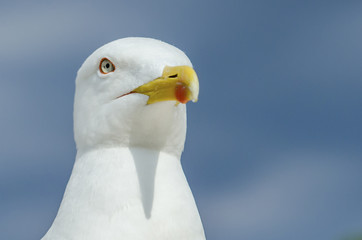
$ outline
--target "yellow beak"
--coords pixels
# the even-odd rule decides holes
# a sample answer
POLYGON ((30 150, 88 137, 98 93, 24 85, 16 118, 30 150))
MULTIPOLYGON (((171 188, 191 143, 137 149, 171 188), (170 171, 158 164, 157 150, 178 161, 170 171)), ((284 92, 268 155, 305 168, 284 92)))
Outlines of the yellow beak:
POLYGON ((180 103, 186 103, 191 100, 195 103, 198 99, 199 89, 199 85, 198 78, 195 72, 192 67, 186 66, 176 66, 174 67, 166 66, 163 71, 162 76, 135 89, 130 93, 138 93, 147 95, 149 98, 147 104, 151 104, 162 101, 177 101, 180 103))

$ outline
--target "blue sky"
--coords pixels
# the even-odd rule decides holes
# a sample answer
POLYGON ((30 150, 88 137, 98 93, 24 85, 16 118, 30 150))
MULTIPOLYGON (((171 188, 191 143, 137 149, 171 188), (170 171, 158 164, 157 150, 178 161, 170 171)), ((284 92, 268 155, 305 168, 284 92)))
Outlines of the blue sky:
POLYGON ((339 239, 362 232, 362 51, 362 3, 358 1, 196 1, 79 1, 20 1, 2 2, 0 9, 0 82, 0 239, 41 239, 54 219, 74 162, 75 150, 72 127, 74 80, 78 69, 88 55, 105 43, 127 36, 143 36, 156 38, 172 44, 185 51, 192 61, 200 79, 200 95, 198 104, 188 104, 188 135, 182 160, 185 172, 197 201, 208 239, 293 240, 309 240, 339 239))

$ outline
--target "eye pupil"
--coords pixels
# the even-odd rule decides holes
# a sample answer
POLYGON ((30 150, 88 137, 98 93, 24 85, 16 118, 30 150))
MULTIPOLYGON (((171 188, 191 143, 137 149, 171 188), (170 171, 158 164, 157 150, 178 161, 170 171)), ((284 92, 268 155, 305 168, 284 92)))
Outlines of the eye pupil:
POLYGON ((110 66, 110 64, 108 62, 106 65, 106 68, 109 68, 110 66))

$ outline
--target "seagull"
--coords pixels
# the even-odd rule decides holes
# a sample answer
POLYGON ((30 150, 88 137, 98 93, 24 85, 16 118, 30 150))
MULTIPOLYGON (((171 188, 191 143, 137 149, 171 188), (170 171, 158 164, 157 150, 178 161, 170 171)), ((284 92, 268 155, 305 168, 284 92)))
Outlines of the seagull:
POLYGON ((198 78, 188 57, 179 49, 162 41, 149 38, 123 38, 109 43, 99 48, 86 59, 77 73, 74 103, 74 135, 77 151, 75 163, 60 206, 54 221, 42 240, 204 240, 205 236, 198 209, 182 168, 180 159, 184 146, 186 134, 186 102, 191 101, 197 102, 199 91, 198 78))

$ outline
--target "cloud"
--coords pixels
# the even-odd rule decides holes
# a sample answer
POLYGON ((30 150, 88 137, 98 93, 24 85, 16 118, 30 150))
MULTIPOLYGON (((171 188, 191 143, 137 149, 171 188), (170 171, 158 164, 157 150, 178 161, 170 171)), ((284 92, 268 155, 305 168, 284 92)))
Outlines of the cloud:
POLYGON ((261 171, 249 182, 236 184, 212 194, 202 196, 199 203, 206 230, 215 239, 220 239, 227 233, 230 239, 307 239, 330 239, 348 234, 350 230, 348 224, 362 221, 362 217, 356 211, 355 204, 362 199, 361 194, 356 191, 362 184, 356 183, 360 175, 357 164, 350 158, 343 157, 339 159, 337 157, 314 154, 289 154, 276 161, 275 164, 261 171), (349 195, 342 196, 349 193, 356 199, 351 199, 349 195), (350 207, 346 206, 353 202, 350 207))
MULTIPOLYGON (((86 19, 82 17, 79 4, 75 2, 72 8, 67 4, 60 4, 55 7, 51 4, 36 4, 28 5, 24 3, 16 7, 8 9, 3 9, 0 19, 0 28, 2 32, 2 43, 0 47, 0 51, 2 55, 7 57, 16 58, 44 56, 44 54, 54 53, 56 50, 80 37, 83 33, 80 29, 87 28, 87 24, 86 19)), ((89 9, 86 5, 84 11, 88 12, 92 14, 93 9, 89 9)))
POLYGON ((0 52, 2 56, 12 60, 27 58, 31 58, 35 61, 49 57, 57 59, 67 56, 73 52, 82 52, 85 48, 90 53, 98 47, 112 40, 129 35, 137 35, 136 32, 142 32, 147 29, 144 23, 144 16, 140 10, 139 15, 133 14, 129 11, 131 4, 116 3, 108 0, 107 6, 90 1, 86 3, 81 1, 63 1, 55 3, 24 3, 2 8, 0 13, 0 30, 3 32, 0 47, 0 52))

